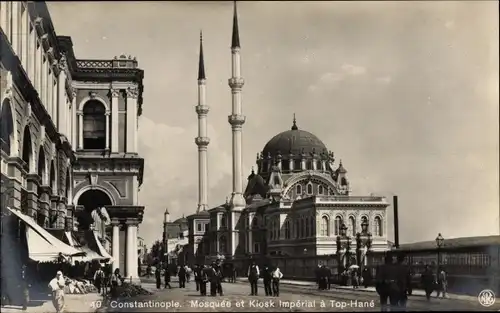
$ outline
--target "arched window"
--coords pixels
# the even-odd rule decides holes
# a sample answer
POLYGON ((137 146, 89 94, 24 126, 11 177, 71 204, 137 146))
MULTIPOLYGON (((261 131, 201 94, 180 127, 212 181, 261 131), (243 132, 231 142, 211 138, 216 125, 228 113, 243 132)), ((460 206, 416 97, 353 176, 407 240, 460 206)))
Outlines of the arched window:
POLYGON ((43 147, 40 147, 39 153, 38 156, 38 167, 37 172, 41 179, 42 183, 42 185, 45 185, 46 181, 46 160, 44 151, 43 147))
POLYGON ((352 216, 350 216, 349 219, 348 232, 350 232, 352 236, 356 236, 356 229, 355 218, 352 216))
POLYGON ((313 193, 313 187, 312 183, 309 183, 307 186, 307 193, 308 195, 312 195, 313 193))
POLYGON ((340 230, 342 223, 342 218, 340 216, 336 216, 335 221, 335 235, 340 235, 340 230))
POLYGON ((22 160, 26 163, 25 168, 26 172, 30 172, 33 170, 31 162, 33 155, 32 147, 31 134, 29 128, 29 126, 26 126, 24 130, 23 139, 22 160))
POLYGON ((290 239, 290 234, 289 221, 286 221, 284 225, 285 237, 285 239, 290 239))
POLYGON ((361 219, 361 223, 368 223, 368 218, 366 216, 362 216, 361 219))
POLYGON ((55 187, 56 189, 56 181, 55 168, 54 161, 52 161, 51 164, 50 171, 49 184, 54 193, 56 192, 55 187))
POLYGON ((227 240, 225 236, 224 235, 219 238, 219 253, 221 254, 225 254, 227 251, 227 240))
POLYGON ((312 170, 313 168, 313 164, 311 160, 308 160, 306 163, 306 169, 308 170, 312 170))
POLYGON ((324 189, 322 185, 318 185, 318 195, 323 195, 324 189))
POLYGON ((305 236, 308 237, 310 236, 310 228, 309 217, 306 217, 305 220, 305 234, 306 232, 305 236))
POLYGON ((375 235, 380 237, 383 236, 383 231, 382 222, 381 218, 377 216, 374 221, 375 231, 375 235))
POLYGON ((96 100, 91 100, 84 105, 83 112, 83 148, 86 149, 94 149, 94 150, 106 148, 106 136, 109 134, 106 134, 106 115, 105 117, 106 110, 103 104, 96 100))
POLYGON ((321 171, 322 169, 322 161, 317 161, 317 170, 321 171))
POLYGON ((300 171, 302 166, 301 160, 294 160, 294 170, 296 171, 300 171))
MULTIPOLYGON (((227 227, 227 217, 225 213, 221 215, 221 227, 227 227)), ((255 220, 255 217, 254 218, 255 220)))
POLYGON ((321 220, 321 236, 329 236, 329 220, 327 216, 323 216, 321 220))
POLYGON ((299 183, 296 187, 296 193, 297 195, 301 195, 302 193, 302 187, 299 183))
POLYGON ((14 133, 14 124, 11 106, 9 99, 5 99, 2 104, 0 119, 0 136, 1 150, 5 152, 9 156, 11 152, 11 138, 14 133))

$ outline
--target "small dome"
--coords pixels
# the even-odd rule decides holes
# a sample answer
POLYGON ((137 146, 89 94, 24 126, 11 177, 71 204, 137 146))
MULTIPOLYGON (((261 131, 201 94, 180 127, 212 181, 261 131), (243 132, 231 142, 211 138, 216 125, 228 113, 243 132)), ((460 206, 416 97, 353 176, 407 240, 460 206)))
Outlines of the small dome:
POLYGON ((178 219, 174 221, 174 223, 181 224, 187 224, 187 220, 183 215, 183 217, 178 219))

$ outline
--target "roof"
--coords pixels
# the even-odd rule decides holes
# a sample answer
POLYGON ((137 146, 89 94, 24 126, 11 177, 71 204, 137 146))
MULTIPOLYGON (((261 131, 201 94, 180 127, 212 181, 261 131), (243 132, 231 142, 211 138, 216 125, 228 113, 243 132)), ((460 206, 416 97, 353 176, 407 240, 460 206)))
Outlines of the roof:
POLYGON ((264 179, 259 174, 255 174, 253 170, 252 169, 252 173, 248 178, 248 182, 244 195, 246 197, 258 194, 259 195, 264 198, 266 195, 269 189, 269 187, 266 183, 264 179))
POLYGON ((240 48, 239 32, 238 23, 238 18, 236 1, 234 1, 234 6, 233 23, 232 38, 232 42, 231 47, 234 48, 240 48))
POLYGON ((300 155, 303 153, 310 156, 313 152, 319 155, 323 153, 328 153, 327 147, 325 145, 317 136, 307 131, 298 129, 294 121, 294 125, 291 130, 285 131, 278 134, 268 141, 263 150, 263 156, 266 157, 269 155, 274 156, 281 154, 286 159, 289 154, 300 155))
POLYGON ((200 43, 199 60, 198 79, 198 80, 202 80, 206 79, 205 72, 204 60, 203 49, 203 44, 202 33, 200 30, 200 43))
MULTIPOLYGON (((479 247, 496 246, 500 246, 500 236, 496 235, 494 236, 463 237, 459 238, 445 239, 442 249, 453 249, 464 248, 479 247)), ((397 251, 433 250, 437 249, 436 241, 424 241, 420 242, 405 244, 401 244, 397 251)))

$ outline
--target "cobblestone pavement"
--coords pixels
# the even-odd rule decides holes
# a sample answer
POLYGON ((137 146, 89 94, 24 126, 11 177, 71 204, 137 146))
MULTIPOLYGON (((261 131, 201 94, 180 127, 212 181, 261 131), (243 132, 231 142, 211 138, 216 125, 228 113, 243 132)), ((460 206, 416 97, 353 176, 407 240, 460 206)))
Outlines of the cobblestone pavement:
MULTIPOLYGON (((185 289, 178 289, 176 283, 172 283, 173 289, 157 290, 153 283, 144 282, 143 287, 154 292, 153 296, 145 296, 132 299, 123 299, 109 304, 106 312, 156 312, 160 311, 185 312, 208 312, 212 311, 231 312, 265 311, 286 312, 321 312, 344 311, 380 311, 376 294, 346 290, 333 290, 321 292, 310 287, 281 286, 281 294, 279 298, 265 297, 262 282, 259 286, 259 296, 249 296, 250 287, 246 283, 223 283, 224 296, 212 297, 202 297, 196 291, 194 282, 187 284, 185 289)), ((412 311, 453 311, 486 310, 478 303, 445 299, 432 299, 430 303, 420 297, 410 297, 408 309, 412 311)))

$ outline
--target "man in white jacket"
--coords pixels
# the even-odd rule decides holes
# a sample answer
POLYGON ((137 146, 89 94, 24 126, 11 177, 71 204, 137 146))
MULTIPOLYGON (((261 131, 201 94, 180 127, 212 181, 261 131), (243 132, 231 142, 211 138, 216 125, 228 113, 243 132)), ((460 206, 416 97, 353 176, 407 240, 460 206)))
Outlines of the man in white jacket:
POLYGON ((279 295, 279 289, 280 281, 283 276, 282 272, 280 271, 279 267, 276 267, 272 274, 273 295, 273 296, 278 297, 279 295))

